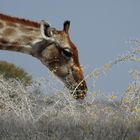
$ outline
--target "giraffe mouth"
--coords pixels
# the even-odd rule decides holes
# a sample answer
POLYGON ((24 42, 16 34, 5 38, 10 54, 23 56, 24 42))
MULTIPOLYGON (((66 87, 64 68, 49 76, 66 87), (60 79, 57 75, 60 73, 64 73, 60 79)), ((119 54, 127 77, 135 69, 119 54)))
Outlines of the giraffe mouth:
POLYGON ((73 75, 68 74, 65 79, 64 82, 66 87, 70 90, 70 94, 72 94, 72 96, 76 99, 84 99, 86 95, 88 90, 87 87, 85 80, 80 80, 76 81, 78 80, 74 78, 73 75))
POLYGON ((87 93, 87 86, 85 82, 86 81, 81 82, 80 86, 78 83, 77 85, 73 91, 71 93, 75 99, 84 99, 87 93))

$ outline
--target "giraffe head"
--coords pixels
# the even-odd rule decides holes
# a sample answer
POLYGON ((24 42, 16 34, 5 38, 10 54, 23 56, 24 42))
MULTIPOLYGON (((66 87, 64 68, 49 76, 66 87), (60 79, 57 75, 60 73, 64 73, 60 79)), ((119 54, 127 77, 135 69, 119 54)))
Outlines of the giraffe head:
POLYGON ((76 47, 72 42, 70 39, 69 33, 70 21, 65 21, 63 25, 63 30, 57 30, 54 28, 50 27, 47 23, 43 21, 41 25, 41 32, 44 39, 44 43, 41 44, 43 44, 42 47, 39 52, 39 55, 41 55, 40 60, 41 58, 42 63, 46 65, 56 76, 64 82, 65 86, 69 89, 76 99, 83 99, 85 96, 87 91, 87 87, 79 61, 78 55, 78 51, 76 47), (47 46, 46 44, 45 42, 47 42, 47 46))

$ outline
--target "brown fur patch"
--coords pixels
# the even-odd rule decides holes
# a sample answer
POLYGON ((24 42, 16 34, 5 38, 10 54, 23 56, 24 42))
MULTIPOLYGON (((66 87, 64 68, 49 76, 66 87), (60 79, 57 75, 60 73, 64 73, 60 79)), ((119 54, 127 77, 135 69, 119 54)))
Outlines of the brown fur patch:
POLYGON ((20 45, 20 43, 16 41, 12 42, 12 45, 20 45))
POLYGON ((0 22, 0 28, 3 28, 4 26, 2 22, 0 22))
POLYGON ((7 28, 3 31, 3 35, 6 36, 11 36, 15 34, 16 33, 15 29, 10 28, 7 28))
POLYGON ((28 20, 21 18, 14 17, 2 14, 0 14, 0 19, 6 21, 14 23, 17 23, 25 25, 34 27, 39 28, 40 26, 40 24, 36 22, 28 20))
POLYGON ((70 38, 68 38, 69 42, 70 45, 72 50, 73 54, 74 61, 77 66, 80 67, 79 59, 78 52, 78 51, 75 45, 71 42, 70 38))
POLYGON ((7 21, 6 24, 7 25, 5 26, 16 27, 18 26, 14 23, 7 21))
POLYGON ((20 42, 20 43, 24 40, 21 38, 17 38, 17 40, 16 38, 14 42, 20 42))
POLYGON ((16 46, 13 45, 12 47, 11 45, 11 50, 12 48, 13 47, 15 48, 13 50, 15 51, 22 52, 23 48, 16 46))
POLYGON ((0 44, 0 50, 3 50, 3 45, 0 44))
POLYGON ((22 48, 15 45, 1 45, 0 43, 0 50, 4 50, 13 51, 17 51, 21 52, 22 48))
MULTIPOLYGON (((35 29, 31 27, 23 26, 21 25, 19 28, 20 31, 26 33, 30 33, 34 31, 35 31, 35 29)), ((36 31, 38 31, 37 29, 36 31)))
POLYGON ((21 39, 22 37, 23 41, 27 43, 32 41, 33 39, 33 37, 29 36, 22 36, 21 39))
POLYGON ((0 38, 0 43, 4 44, 8 44, 9 42, 7 40, 0 38))

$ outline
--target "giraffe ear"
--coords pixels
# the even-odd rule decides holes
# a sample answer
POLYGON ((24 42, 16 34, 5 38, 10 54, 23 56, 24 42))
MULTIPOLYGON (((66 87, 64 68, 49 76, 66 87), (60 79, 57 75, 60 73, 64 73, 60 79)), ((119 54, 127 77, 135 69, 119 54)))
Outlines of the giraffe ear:
POLYGON ((63 27, 63 31, 68 34, 70 26, 70 20, 69 22, 68 20, 64 22, 63 27))
POLYGON ((51 29, 50 24, 47 24, 49 23, 43 20, 41 22, 41 33, 42 37, 46 40, 54 41, 53 37, 51 36, 53 36, 52 33, 51 29))
POLYGON ((48 30, 50 26, 51 25, 47 24, 49 23, 43 20, 41 22, 41 32, 43 36, 46 35, 44 36, 50 37, 50 35, 48 30))

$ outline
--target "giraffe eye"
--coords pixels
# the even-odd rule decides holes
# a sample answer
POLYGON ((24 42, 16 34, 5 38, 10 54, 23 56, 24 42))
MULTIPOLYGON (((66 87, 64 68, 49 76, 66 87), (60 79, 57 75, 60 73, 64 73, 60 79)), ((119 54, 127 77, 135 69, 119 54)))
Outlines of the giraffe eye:
POLYGON ((67 58, 69 59, 72 55, 72 53, 70 49, 66 48, 62 50, 62 55, 67 58))

